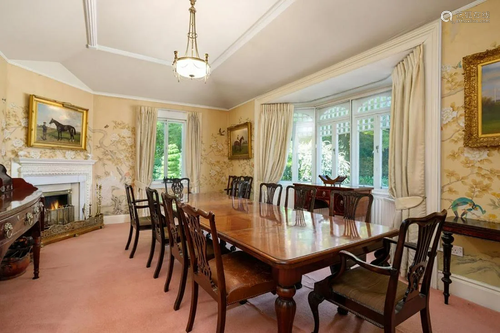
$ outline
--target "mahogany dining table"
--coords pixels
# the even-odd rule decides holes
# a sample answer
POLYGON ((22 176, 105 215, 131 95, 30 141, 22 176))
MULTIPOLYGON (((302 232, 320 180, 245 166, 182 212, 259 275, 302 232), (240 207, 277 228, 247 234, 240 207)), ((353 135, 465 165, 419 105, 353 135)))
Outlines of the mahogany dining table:
MULTIPOLYGON (((301 282, 302 275, 339 263, 338 254, 340 250, 348 250, 357 255, 374 251, 382 248, 383 237, 395 237, 399 231, 385 226, 350 220, 344 220, 342 216, 331 216, 255 202, 251 200, 236 198, 220 193, 187 194, 180 201, 202 210, 211 211, 215 214, 215 220, 219 238, 229 243, 271 266, 274 278, 277 284, 275 307, 279 333, 292 332, 293 323, 296 310, 296 304, 293 298, 296 292, 295 285, 301 282)), ((202 227, 209 231, 208 221, 201 221, 202 227)))

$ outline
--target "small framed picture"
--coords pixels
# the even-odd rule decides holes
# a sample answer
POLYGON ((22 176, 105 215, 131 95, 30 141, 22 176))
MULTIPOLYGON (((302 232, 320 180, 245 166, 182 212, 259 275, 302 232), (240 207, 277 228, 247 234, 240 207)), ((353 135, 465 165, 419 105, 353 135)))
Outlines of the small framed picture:
POLYGON ((234 126, 228 128, 227 132, 229 144, 229 159, 250 159, 252 156, 252 130, 250 121, 245 123, 234 126))
POLYGON ((69 103, 60 102, 32 95, 30 97, 29 112, 28 147, 51 148, 86 150, 87 128, 88 109, 75 106, 69 103))
POLYGON ((467 147, 485 147, 500 146, 500 48, 496 48, 467 56, 463 58, 464 77, 465 121, 465 126, 464 145, 467 147))

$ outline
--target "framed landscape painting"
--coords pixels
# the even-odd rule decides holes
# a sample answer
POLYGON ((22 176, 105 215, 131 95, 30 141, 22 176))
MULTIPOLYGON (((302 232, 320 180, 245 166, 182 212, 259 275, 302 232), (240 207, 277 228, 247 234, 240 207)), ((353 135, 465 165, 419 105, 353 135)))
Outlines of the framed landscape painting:
POLYGON ((29 112, 28 146, 32 147, 47 148, 75 149, 86 150, 87 124, 88 110, 71 104, 47 99, 33 95, 30 95, 29 112))
POLYGON ((236 126, 229 127, 227 132, 229 144, 229 159, 248 159, 252 157, 252 130, 250 121, 236 126))
POLYGON ((464 145, 467 147, 485 147, 500 146, 500 48, 470 55, 463 58, 464 78, 465 114, 465 126, 464 145))

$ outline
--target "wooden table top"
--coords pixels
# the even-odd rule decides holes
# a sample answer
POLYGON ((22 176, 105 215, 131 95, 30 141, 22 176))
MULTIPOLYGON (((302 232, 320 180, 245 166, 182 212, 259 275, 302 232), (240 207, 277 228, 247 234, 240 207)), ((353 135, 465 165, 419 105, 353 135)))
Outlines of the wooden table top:
MULTIPOLYGON (((275 267, 284 266, 292 268, 295 264, 321 260, 326 256, 331 256, 341 250, 359 246, 384 237, 394 237, 399 231, 384 226, 356 221, 346 221, 340 216, 333 217, 255 202, 251 200, 234 198, 221 193, 204 193, 202 194, 191 194, 183 200, 195 208, 214 212, 218 234, 220 238, 248 252, 275 267)), ((203 227, 208 229, 209 225, 206 220, 202 220, 203 227)))

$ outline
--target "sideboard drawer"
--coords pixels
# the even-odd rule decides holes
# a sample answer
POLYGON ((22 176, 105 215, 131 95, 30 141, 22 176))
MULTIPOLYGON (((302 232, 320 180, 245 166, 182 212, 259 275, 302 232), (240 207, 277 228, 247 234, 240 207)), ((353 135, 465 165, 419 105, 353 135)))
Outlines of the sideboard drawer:
POLYGON ((10 241, 16 239, 29 229, 40 219, 40 215, 42 210, 42 204, 38 202, 28 207, 8 218, 0 222, 0 245, 10 241))

